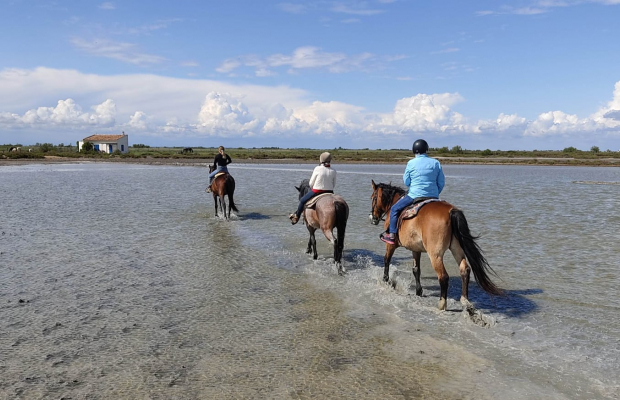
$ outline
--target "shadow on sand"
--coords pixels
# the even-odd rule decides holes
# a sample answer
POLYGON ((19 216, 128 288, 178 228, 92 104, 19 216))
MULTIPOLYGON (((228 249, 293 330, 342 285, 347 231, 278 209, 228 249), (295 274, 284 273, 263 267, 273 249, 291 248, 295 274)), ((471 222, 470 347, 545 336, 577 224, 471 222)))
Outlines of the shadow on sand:
POLYGON ((242 221, 247 220, 262 220, 271 219, 271 216, 259 213, 253 212, 254 213, 250 213, 239 215, 238 214, 238 219, 242 221))
MULTIPOLYGON (((526 296, 544 293, 542 289, 533 288, 525 289, 504 289, 504 296, 492 296, 483 291, 476 283, 472 274, 469 287, 469 300, 480 310, 486 312, 500 313, 509 317, 518 317, 535 312, 538 308, 537 304, 526 296)), ((359 270, 368 268, 368 264, 359 262, 360 258, 365 258, 378 267, 383 268, 383 255, 364 249, 345 249, 343 257, 347 270, 359 270)), ((391 265, 399 264, 399 275, 405 275, 414 284, 407 289, 413 294, 415 293, 415 285, 411 269, 412 265, 412 259, 410 255, 405 254, 401 257, 393 256, 391 265)), ((423 267, 421 282, 424 290, 423 296, 439 296, 440 289, 436 276, 424 276, 428 271, 423 267)), ((462 284, 460 276, 450 276, 448 298, 460 300, 462 284)), ((493 280, 501 287, 501 280, 492 276, 493 280)))

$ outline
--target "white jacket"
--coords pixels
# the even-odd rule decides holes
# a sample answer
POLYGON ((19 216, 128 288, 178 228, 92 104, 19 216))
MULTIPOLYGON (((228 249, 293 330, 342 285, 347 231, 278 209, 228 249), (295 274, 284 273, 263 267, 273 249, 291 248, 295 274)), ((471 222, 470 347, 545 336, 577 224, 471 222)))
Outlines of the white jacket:
POLYGON ((311 178, 309 184, 312 190, 334 190, 336 183, 336 171, 330 168, 323 165, 318 165, 314 170, 311 178))

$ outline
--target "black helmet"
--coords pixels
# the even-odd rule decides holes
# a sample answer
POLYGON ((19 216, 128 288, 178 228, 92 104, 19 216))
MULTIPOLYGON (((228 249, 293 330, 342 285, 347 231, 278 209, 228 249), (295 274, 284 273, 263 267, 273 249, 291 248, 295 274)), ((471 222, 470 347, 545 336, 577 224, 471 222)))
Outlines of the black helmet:
POLYGON ((428 144, 425 140, 421 139, 418 139, 413 143, 412 150, 414 154, 426 154, 429 148, 428 144))

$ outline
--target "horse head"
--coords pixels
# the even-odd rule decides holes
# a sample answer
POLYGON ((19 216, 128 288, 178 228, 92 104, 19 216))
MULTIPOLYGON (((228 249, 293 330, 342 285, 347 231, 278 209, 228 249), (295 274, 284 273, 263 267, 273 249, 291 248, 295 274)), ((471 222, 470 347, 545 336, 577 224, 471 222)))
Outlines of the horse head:
POLYGON ((380 221, 384 219, 385 216, 389 211, 393 205, 395 196, 399 197, 405 194, 405 190, 399 187, 389 184, 379 183, 377 184, 371 179, 373 191, 371 197, 371 213, 369 217, 371 221, 374 225, 378 225, 380 221))
POLYGON ((208 168, 209 166, 209 173, 212 173, 215 169, 213 165, 209 165, 208 168))
POLYGON ((296 189, 299 193, 299 199, 300 199, 307 193, 311 190, 309 183, 309 179, 305 179, 303 180, 302 180, 299 186, 300 187, 295 186, 296 189))

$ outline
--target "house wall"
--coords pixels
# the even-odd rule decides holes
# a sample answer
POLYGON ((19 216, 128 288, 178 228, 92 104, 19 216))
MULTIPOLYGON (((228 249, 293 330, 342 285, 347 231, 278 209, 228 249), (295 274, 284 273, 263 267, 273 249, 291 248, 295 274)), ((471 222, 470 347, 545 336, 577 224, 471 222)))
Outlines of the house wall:
MULTIPOLYGON (((129 152, 128 135, 126 135, 114 142, 108 142, 92 141, 93 145, 99 145, 99 151, 101 151, 110 154, 110 145, 112 148, 112 152, 117 150, 121 151, 121 153, 125 154, 129 152)), ((78 147, 79 147, 78 151, 81 151, 84 142, 83 140, 79 142, 78 147)))
POLYGON ((117 141, 118 149, 119 151, 120 149, 121 153, 125 154, 129 152, 128 137, 128 135, 125 135, 117 141), (124 150, 121 149, 121 145, 123 146, 124 150))

